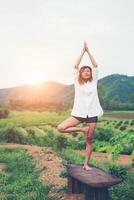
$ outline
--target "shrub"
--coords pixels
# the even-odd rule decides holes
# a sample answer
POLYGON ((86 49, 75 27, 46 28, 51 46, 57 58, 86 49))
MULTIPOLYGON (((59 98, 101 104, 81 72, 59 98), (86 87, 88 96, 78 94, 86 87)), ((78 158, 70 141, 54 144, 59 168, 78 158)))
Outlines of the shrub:
POLYGON ((113 133, 112 129, 108 128, 106 128, 98 127, 95 132, 94 137, 95 140, 104 141, 109 141, 113 135, 113 133))
POLYGON ((68 143, 68 147, 72 149, 77 149, 82 150, 80 149, 85 149, 86 143, 86 141, 84 140, 80 141, 76 141, 72 140, 71 142, 69 139, 68 143))
POLYGON ((132 125, 133 127, 134 123, 134 121, 133 119, 130 123, 130 125, 132 125))
POLYGON ((127 128, 126 125, 122 125, 120 128, 121 131, 123 131, 127 128))
POLYGON ((129 124, 129 121, 127 120, 123 122, 125 123, 123 124, 129 124))
POLYGON ((124 121, 118 121, 116 125, 120 126, 123 122, 124 121))
POLYGON ((109 173, 118 177, 122 179, 126 179, 127 175, 127 167, 125 167, 120 165, 113 164, 109 165, 109 170, 108 171, 109 173))
MULTIPOLYGON (((112 197, 112 200, 133 200, 134 198, 134 192, 133 188, 134 182, 134 178, 133 174, 128 172, 126 176, 125 173, 123 169, 120 171, 119 169, 119 173, 121 176, 121 178, 123 174, 123 183, 119 184, 114 186, 109 189, 112 197), (126 177, 124 180, 125 175, 126 177)), ((118 173, 115 174, 118 175, 118 173)))
POLYGON ((61 134, 57 134, 55 138, 55 144, 54 145, 57 149, 61 149, 66 148, 68 143, 67 142, 67 137, 65 135, 61 134))
POLYGON ((120 154, 123 150, 123 145, 119 144, 118 144, 112 147, 112 158, 113 160, 117 160, 120 154))
POLYGON ((107 142, 103 141, 97 141, 93 142, 93 151, 102 152, 107 152, 107 147, 109 147, 109 144, 107 142))
POLYGON ((134 161, 134 148, 131 155, 132 161, 134 161))
POLYGON ((23 145, 24 141, 24 136, 22 132, 22 130, 21 130, 17 127, 16 127, 12 124, 10 124, 4 128, 2 133, 1 135, 1 139, 7 142, 22 143, 23 145))
POLYGON ((9 110, 7 109, 2 109, 1 107, 0 112, 0 118, 7 118, 9 115, 9 110))
POLYGON ((60 174, 60 177, 66 178, 68 176, 67 169, 63 169, 60 174))

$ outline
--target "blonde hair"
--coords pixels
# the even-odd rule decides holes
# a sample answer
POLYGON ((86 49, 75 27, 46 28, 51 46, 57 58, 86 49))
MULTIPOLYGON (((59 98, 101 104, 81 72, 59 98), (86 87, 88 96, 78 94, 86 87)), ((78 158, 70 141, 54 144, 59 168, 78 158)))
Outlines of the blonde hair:
POLYGON ((93 80, 92 73, 92 68, 89 66, 84 66, 80 68, 79 73, 78 81, 80 85, 82 85, 86 83, 88 81, 92 82, 91 81, 93 80), (87 80, 83 79, 82 76, 82 72, 87 68, 90 70, 91 74, 89 79, 87 80))

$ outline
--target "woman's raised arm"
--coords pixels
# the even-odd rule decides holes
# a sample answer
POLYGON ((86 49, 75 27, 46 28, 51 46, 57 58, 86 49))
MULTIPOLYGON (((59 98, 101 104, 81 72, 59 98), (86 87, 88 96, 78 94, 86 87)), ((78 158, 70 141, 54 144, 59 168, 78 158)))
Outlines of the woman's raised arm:
POLYGON ((89 51, 86 41, 85 43, 85 50, 87 53, 90 59, 93 66, 93 67, 97 67, 98 66, 94 58, 89 51))
POLYGON ((86 50, 85 48, 85 44, 84 42, 84 46, 82 51, 80 55, 76 61, 74 67, 76 69, 78 69, 80 63, 86 50))

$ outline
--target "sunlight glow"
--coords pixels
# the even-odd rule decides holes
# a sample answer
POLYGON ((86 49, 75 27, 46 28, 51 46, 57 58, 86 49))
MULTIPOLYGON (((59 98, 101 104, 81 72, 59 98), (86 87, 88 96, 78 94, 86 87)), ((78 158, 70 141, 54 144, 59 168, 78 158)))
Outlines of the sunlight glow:
POLYGON ((27 78, 26 83, 32 85, 34 85, 42 83, 46 81, 44 74, 42 74, 38 72, 34 72, 36 71, 29 73, 27 74, 27 78))

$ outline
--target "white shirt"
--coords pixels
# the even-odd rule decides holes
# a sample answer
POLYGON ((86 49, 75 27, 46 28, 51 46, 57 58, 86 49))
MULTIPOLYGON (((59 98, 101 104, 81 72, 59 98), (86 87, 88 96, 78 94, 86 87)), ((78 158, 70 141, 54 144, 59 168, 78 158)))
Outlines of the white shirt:
POLYGON ((90 83, 89 81, 86 83, 82 85, 80 85, 78 81, 79 73, 79 69, 75 69, 74 67, 74 77, 75 95, 73 108, 71 114, 71 115, 86 118, 88 115, 88 117, 92 117, 96 116, 101 117, 103 114, 104 113, 99 101, 97 89, 98 73, 98 67, 93 67, 92 70, 92 75, 93 79, 90 83))

